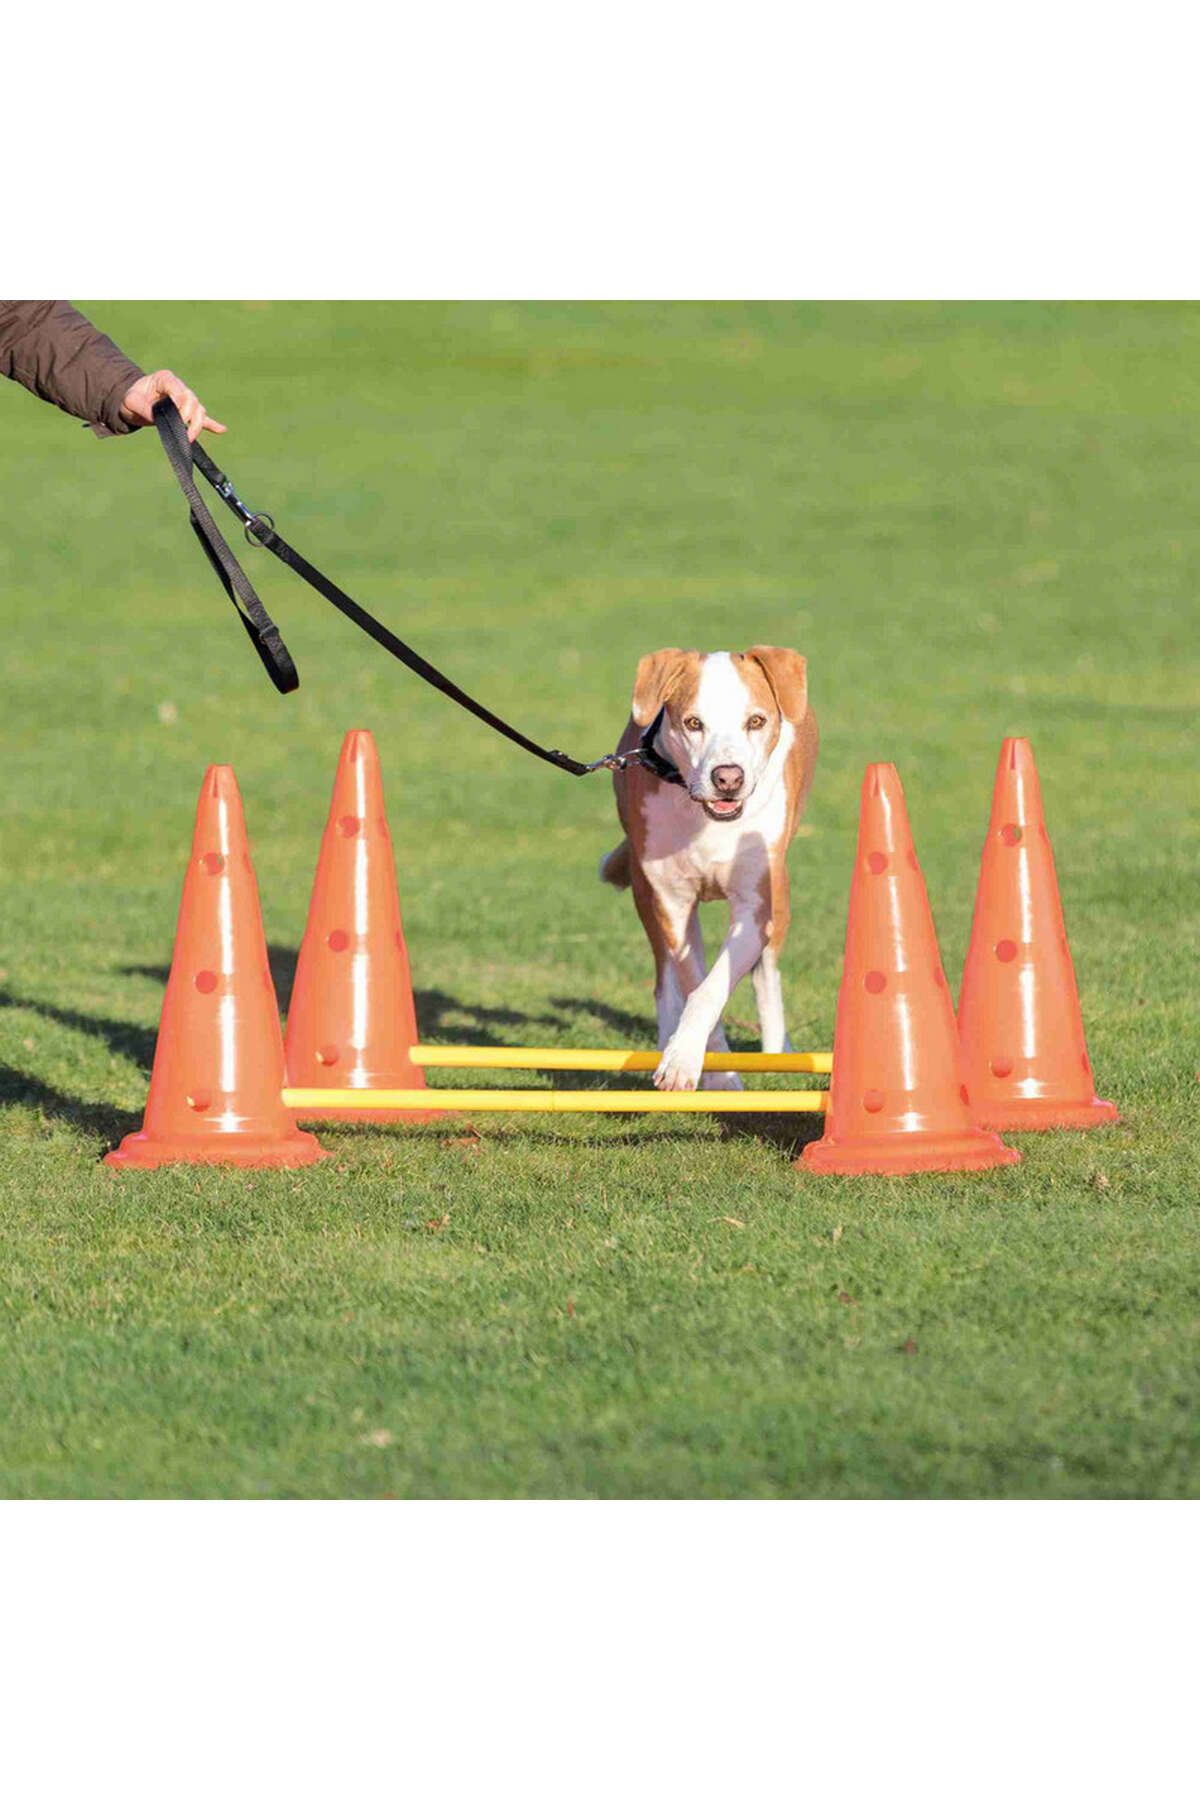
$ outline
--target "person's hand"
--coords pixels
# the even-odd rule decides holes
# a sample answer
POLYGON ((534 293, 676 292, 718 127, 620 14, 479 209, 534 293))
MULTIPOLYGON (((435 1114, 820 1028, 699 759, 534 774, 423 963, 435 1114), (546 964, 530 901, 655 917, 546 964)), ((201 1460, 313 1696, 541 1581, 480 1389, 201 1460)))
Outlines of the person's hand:
POLYGON ((165 395, 173 400, 186 425, 189 443, 194 441, 202 429, 218 434, 224 433, 227 427, 207 414, 205 408, 191 389, 170 370, 160 370, 141 377, 125 394, 121 408, 122 418, 128 423, 151 424, 154 404, 165 395))

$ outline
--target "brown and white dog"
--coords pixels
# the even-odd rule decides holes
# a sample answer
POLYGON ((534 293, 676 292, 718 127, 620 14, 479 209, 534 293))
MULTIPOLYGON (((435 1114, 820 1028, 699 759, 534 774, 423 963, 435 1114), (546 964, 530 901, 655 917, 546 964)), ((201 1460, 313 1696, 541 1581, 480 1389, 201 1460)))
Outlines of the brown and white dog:
POLYGON ((728 1049, 720 1018, 733 990, 748 972, 752 977, 764 1051, 788 1050, 778 961, 791 917, 786 853, 799 822, 817 759, 817 726, 807 701, 806 659, 791 649, 757 646, 743 653, 662 650, 641 658, 634 686, 631 717, 618 749, 630 752, 661 713, 651 747, 680 773, 681 785, 671 784, 636 764, 613 778, 624 840, 601 864, 601 877, 616 887, 630 887, 655 958, 659 1048, 663 1053, 653 1080, 660 1089, 741 1088, 736 1074, 702 1073, 704 1052, 728 1049), (697 903, 719 899, 729 902, 730 926, 711 969, 706 972, 697 903))

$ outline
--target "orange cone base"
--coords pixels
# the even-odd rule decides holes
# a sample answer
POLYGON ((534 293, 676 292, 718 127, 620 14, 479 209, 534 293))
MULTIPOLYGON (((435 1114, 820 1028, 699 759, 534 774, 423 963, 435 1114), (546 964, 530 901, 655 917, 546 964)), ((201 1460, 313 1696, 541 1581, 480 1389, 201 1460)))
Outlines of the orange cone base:
POLYGON ((914 1135, 911 1141, 884 1140, 842 1143, 827 1137, 807 1145, 794 1166, 810 1173, 836 1175, 901 1175, 923 1172, 974 1172, 1021 1161, 1021 1151, 1004 1144, 989 1131, 969 1129, 962 1131, 914 1135))
POLYGON ((1115 1103, 1097 1098, 1074 1102, 1034 1097, 1025 1099, 1017 1098, 1006 1104, 983 1103, 972 1109, 973 1115, 984 1128, 992 1131, 1033 1132, 1060 1129, 1082 1130, 1119 1122, 1119 1113, 1115 1103))
POLYGON ((172 1142, 168 1139, 156 1139, 140 1131, 126 1136, 118 1148, 103 1158, 106 1164, 117 1169, 154 1168, 175 1163, 236 1166, 246 1168, 288 1168, 306 1166, 326 1158, 328 1154, 310 1133, 297 1131, 281 1140, 276 1136, 266 1139, 229 1134, 226 1143, 215 1137, 205 1140, 172 1142))

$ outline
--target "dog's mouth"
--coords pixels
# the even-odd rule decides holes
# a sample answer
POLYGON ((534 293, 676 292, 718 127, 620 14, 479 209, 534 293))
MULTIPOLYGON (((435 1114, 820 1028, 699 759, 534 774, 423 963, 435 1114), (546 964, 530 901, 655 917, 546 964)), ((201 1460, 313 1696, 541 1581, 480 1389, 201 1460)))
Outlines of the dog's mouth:
POLYGON ((702 799, 701 803, 707 815, 714 820, 723 821, 735 820, 741 816, 744 805, 744 798, 739 797, 727 799, 702 799))

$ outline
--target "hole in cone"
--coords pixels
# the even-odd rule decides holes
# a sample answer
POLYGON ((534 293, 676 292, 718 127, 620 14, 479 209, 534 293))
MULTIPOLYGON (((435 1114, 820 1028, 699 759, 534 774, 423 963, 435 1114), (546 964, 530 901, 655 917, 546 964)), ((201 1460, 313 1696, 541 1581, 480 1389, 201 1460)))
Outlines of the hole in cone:
POLYGON ((220 874, 225 868, 225 857, 219 852, 209 852, 203 854, 200 860, 204 872, 210 875, 220 874))
POLYGON ((862 1105, 868 1113, 876 1114, 883 1109, 885 1102, 885 1094, 879 1089, 868 1089, 863 1095, 862 1105))
POLYGON ((322 1065, 328 1067, 333 1066, 338 1060, 339 1052, 336 1045, 327 1044, 321 1046, 317 1052, 317 1061, 322 1065))
POLYGON ((1008 823, 1001 828, 1000 836, 1005 845, 1014 846, 1020 842, 1023 834, 1020 825, 1013 823, 1008 823))
POLYGON ((1000 1079, 1005 1079, 1011 1075, 1013 1068, 1013 1063, 1011 1058, 1000 1056, 992 1059, 989 1066, 993 1075, 1000 1079))
POLYGON ((342 836, 348 838, 357 835, 360 829, 361 822, 355 815, 343 815, 338 822, 338 829, 342 836))
POLYGON ((205 969, 198 972, 194 979, 194 986, 201 994, 208 994, 214 992, 218 984, 218 977, 214 971, 205 969))
POLYGON ((1017 944, 1011 939, 1002 939, 995 945, 995 953, 998 960, 1003 963, 1011 962, 1017 956, 1017 944))
POLYGON ((348 932, 341 929, 335 929, 327 935, 327 945, 333 952, 343 952, 348 946, 350 941, 348 932))
POLYGON ((202 1112, 208 1109, 212 1103, 212 1094, 206 1090, 197 1090, 187 1095, 187 1104, 195 1111, 202 1112))
POLYGON ((970 1102, 968 1089, 964 1083, 959 1089, 959 1096, 965 1106, 969 1106, 970 1102))
POLYGON ((867 992, 874 994, 882 993, 887 988, 887 977, 883 972, 876 970, 871 970, 864 976, 864 986, 867 992))
POLYGON ((880 851, 870 852, 867 858, 867 867, 872 874, 882 873, 888 866, 888 856, 880 851))

